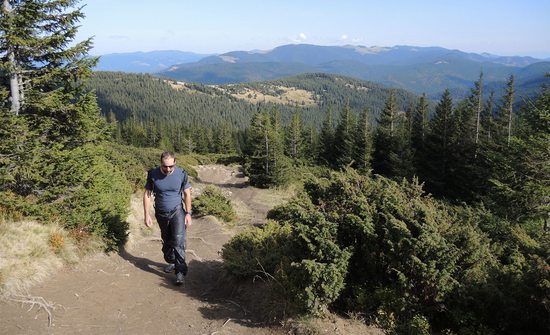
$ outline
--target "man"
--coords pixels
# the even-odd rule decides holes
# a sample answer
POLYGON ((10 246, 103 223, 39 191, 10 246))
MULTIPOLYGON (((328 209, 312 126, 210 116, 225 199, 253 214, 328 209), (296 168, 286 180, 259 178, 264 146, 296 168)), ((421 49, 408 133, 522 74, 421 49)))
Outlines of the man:
POLYGON ((185 259, 185 251, 186 229, 192 225, 191 199, 191 189, 188 179, 187 173, 181 168, 176 165, 176 158, 174 153, 167 151, 161 154, 161 165, 149 171, 147 178, 143 200, 144 212, 144 222, 147 227, 151 227, 153 223, 150 214, 151 195, 154 195, 155 216, 161 231, 161 236, 163 243, 162 249, 166 262, 170 264, 164 269, 167 273, 175 270, 176 278, 175 284, 179 285, 183 284, 185 275, 187 274, 187 265, 185 259), (182 208, 182 199, 186 207, 182 208))

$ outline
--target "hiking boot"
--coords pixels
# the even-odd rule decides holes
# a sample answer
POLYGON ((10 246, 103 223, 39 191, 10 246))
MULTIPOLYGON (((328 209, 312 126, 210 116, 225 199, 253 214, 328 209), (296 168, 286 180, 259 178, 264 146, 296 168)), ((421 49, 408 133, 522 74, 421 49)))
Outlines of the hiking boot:
POLYGON ((175 269, 175 264, 169 264, 164 268, 164 272, 166 273, 170 273, 174 271, 175 269))
POLYGON ((177 273, 176 276, 175 284, 179 286, 180 284, 181 286, 184 282, 184 277, 183 273, 179 272, 181 273, 177 273))

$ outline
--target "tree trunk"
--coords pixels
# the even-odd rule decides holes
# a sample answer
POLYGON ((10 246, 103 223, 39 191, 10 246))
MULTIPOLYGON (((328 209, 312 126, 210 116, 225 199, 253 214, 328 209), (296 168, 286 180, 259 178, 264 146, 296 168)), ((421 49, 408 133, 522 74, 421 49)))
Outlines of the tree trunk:
POLYGON ((477 110, 476 125, 475 144, 479 144, 480 123, 480 122, 482 106, 482 75, 480 75, 479 84, 479 94, 477 104, 477 110))
MULTIPOLYGON (((20 80, 18 73, 18 67, 15 59, 15 55, 12 47, 8 44, 7 51, 9 65, 10 77, 10 93, 11 109, 15 115, 19 114, 21 107, 21 96, 20 89, 21 91, 20 80)), ((8 16, 13 10, 9 0, 4 0, 3 5, 8 16)))

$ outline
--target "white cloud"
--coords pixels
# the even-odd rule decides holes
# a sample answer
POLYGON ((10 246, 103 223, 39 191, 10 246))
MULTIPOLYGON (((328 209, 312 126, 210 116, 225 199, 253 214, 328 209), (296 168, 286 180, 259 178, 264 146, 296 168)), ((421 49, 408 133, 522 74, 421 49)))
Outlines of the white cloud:
POLYGON ((348 40, 348 35, 346 34, 342 34, 344 35, 341 35, 340 39, 344 41, 348 40))
POLYGON ((306 34, 302 32, 298 36, 289 38, 292 42, 297 43, 301 43, 307 40, 307 38, 306 34))

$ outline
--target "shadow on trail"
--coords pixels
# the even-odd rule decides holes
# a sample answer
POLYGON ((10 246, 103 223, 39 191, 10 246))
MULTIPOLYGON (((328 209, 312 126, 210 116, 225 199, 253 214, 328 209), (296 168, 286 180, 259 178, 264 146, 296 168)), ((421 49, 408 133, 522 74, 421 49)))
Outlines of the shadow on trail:
POLYGON ((226 322, 230 321, 248 327, 264 327, 266 324, 250 311, 241 300, 242 293, 238 285, 227 278, 224 274, 221 261, 213 260, 192 260, 188 263, 189 271, 182 286, 176 286, 174 283, 174 274, 163 272, 165 263, 156 262, 146 258, 134 256, 126 250, 122 249, 118 254, 124 259, 143 271, 155 274, 164 279, 163 287, 173 290, 175 294, 184 294, 189 297, 207 303, 206 305, 198 309, 205 319, 226 322))
POLYGON ((122 258, 126 260, 132 264, 136 267, 146 272, 156 274, 162 277, 166 280, 171 280, 170 274, 165 273, 163 270, 166 265, 165 263, 161 263, 153 261, 147 258, 138 257, 131 254, 123 248, 118 253, 122 258))
POLYGON ((171 288, 176 291, 181 292, 192 298, 208 303, 207 305, 199 308, 199 310, 205 319, 212 320, 229 321, 249 327, 263 327, 267 324, 261 320, 258 315, 249 310, 243 300, 243 296, 242 287, 237 283, 229 279, 224 273, 221 261, 213 260, 193 260, 189 262, 189 271, 184 285, 180 287, 172 285, 171 288))

